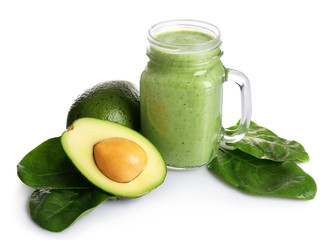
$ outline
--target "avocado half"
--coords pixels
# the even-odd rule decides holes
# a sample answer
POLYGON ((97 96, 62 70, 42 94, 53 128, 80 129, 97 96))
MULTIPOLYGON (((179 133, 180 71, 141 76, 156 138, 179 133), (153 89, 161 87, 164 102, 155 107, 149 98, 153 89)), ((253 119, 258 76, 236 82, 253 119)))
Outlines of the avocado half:
POLYGON ((151 142, 137 132, 119 124, 105 120, 101 120, 93 118, 81 118, 73 122, 73 124, 61 135, 61 142, 64 150, 78 170, 93 184, 106 192, 117 196, 126 197, 137 197, 146 194, 163 183, 167 172, 166 165, 161 155, 151 142), (94 154, 93 150, 95 145, 102 141, 111 138, 122 138, 127 139, 136 143, 146 152, 148 160, 146 166, 140 174, 130 182, 124 183, 117 182, 107 177, 98 167, 94 159, 94 154))

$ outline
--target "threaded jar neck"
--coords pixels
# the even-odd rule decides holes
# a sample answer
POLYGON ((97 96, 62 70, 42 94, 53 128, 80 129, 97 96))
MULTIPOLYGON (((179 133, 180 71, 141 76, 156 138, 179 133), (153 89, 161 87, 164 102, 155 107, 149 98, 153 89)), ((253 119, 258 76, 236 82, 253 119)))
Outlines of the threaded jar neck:
POLYGON ((159 23, 151 27, 148 33, 148 37, 149 45, 147 51, 147 55, 150 57, 151 61, 166 62, 181 62, 183 61, 199 63, 205 62, 221 53, 220 49, 221 41, 220 32, 216 26, 205 22, 193 20, 172 20, 159 23))

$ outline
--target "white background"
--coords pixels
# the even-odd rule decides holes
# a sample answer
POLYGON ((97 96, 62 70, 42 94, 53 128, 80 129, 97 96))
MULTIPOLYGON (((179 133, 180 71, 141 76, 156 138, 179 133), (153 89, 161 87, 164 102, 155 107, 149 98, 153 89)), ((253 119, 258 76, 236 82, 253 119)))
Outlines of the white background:
MULTIPOLYGON (((329 87, 328 65, 329 61, 329 20, 328 7, 325 0, 299 1, 247 1, 221 0, 111 1, 60 1, 9 0, 0 2, 0 62, 1 180, 1 235, 9 239, 226 239, 328 239, 329 189, 328 125, 329 87), (65 130, 66 116, 70 106, 78 95, 95 84, 107 80, 129 80, 139 86, 139 77, 147 61, 145 50, 147 42, 146 37, 148 28, 159 21, 184 18, 202 20, 215 24, 220 28, 223 40, 222 49, 224 53, 222 60, 225 66, 237 69, 245 73, 251 80, 254 121, 270 129, 282 137, 299 141, 309 153, 311 161, 300 166, 317 181, 318 193, 314 200, 308 201, 254 196, 237 191, 217 179, 204 168, 186 172, 169 172, 163 185, 141 198, 112 202, 106 202, 61 233, 53 233, 42 229, 30 219, 27 206, 29 195, 33 190, 21 183, 16 174, 16 166, 26 153, 48 138, 58 136, 65 130)), ((239 90, 228 85, 224 99, 224 122, 226 127, 235 124, 239 115, 239 90)))

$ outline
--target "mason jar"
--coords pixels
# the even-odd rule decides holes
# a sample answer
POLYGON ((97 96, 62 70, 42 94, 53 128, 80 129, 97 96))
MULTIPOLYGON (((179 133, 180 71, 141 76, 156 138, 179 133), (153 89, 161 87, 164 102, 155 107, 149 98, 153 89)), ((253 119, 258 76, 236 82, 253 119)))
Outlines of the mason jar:
POLYGON ((141 129, 142 134, 150 140, 160 152, 169 168, 174 169, 188 169, 203 166, 215 157, 220 144, 239 141, 246 132, 250 122, 251 112, 250 85, 246 76, 240 72, 224 67, 221 61, 222 52, 220 48, 221 44, 220 32, 217 27, 209 23, 192 20, 174 20, 159 23, 151 27, 148 33, 149 44, 147 50, 149 61, 141 76, 140 83, 141 129), (223 129, 222 123, 223 83, 226 81, 233 81, 239 86, 241 93, 241 118, 238 127, 233 130, 223 129))

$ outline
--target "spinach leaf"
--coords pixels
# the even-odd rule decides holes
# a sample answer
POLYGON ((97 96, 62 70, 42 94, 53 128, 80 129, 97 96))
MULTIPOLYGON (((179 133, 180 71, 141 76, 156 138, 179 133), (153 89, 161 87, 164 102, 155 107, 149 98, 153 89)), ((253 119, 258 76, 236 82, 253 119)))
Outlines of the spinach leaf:
POLYGON ((314 199, 317 189, 316 184, 312 177, 303 171, 296 163, 292 161, 278 162, 265 160, 256 158, 238 149, 232 150, 228 150, 219 150, 218 154, 214 160, 209 163, 208 169, 216 175, 241 190, 249 193, 261 195, 277 196, 304 199, 314 199))
POLYGON ((292 141, 281 138, 271 131, 270 130, 260 126, 253 122, 251 122, 250 126, 247 133, 243 139, 235 143, 230 143, 226 145, 232 146, 258 158, 281 162, 286 161, 296 161, 305 162, 309 161, 309 156, 302 145, 296 141, 292 141))
POLYGON ((29 207, 31 216, 34 221, 43 228, 55 232, 59 232, 64 230, 81 217, 89 213, 101 203, 109 199, 115 199, 115 197, 107 194, 96 188, 90 189, 67 189, 45 190, 35 190, 32 194, 29 203, 29 207))
POLYGON ((75 189, 90 188, 92 186, 75 167, 65 153, 61 144, 60 137, 52 138, 42 143, 26 155, 17 166, 17 173, 22 182, 31 187, 37 189, 70 189, 77 188, 75 189))

